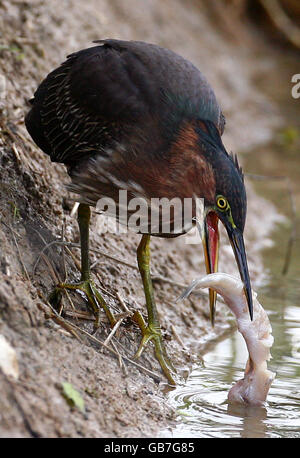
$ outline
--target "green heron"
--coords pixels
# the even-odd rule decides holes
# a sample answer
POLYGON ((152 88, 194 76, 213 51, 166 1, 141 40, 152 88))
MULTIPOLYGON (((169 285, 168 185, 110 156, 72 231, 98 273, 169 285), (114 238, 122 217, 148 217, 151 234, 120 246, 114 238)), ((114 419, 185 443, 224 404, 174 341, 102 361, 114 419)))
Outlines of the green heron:
MULTIPOLYGON (((77 284, 58 284, 58 289, 81 289, 86 295, 97 319, 100 305, 109 313, 102 297, 91 280, 89 258, 89 234, 90 206, 95 205, 99 198, 106 196, 118 201, 119 189, 128 190, 130 196, 138 195, 147 198, 202 198, 204 202, 204 231, 203 242, 207 274, 216 272, 218 267, 218 219, 225 227, 233 249, 243 283, 251 319, 252 315, 252 294, 243 237, 246 214, 246 194, 242 171, 236 158, 227 153, 221 139, 224 130, 225 120, 213 91, 204 76, 193 64, 171 51, 155 45, 142 42, 107 39, 98 41, 97 45, 69 55, 66 61, 48 75, 40 85, 31 101, 32 107, 25 119, 27 130, 35 142, 53 161, 65 164, 72 181, 70 189, 79 195, 78 219, 81 241, 81 280, 77 284)), ((137 250, 137 260, 143 283, 149 323, 140 322, 143 337, 137 355, 139 356, 147 343, 153 340, 156 356, 167 378, 172 382, 174 370, 166 354, 156 307, 150 273, 150 235, 165 237, 180 235, 159 230, 154 233, 150 229, 142 231, 142 238, 137 250)), ((209 298, 212 322, 215 311, 216 293, 211 290, 209 298)))

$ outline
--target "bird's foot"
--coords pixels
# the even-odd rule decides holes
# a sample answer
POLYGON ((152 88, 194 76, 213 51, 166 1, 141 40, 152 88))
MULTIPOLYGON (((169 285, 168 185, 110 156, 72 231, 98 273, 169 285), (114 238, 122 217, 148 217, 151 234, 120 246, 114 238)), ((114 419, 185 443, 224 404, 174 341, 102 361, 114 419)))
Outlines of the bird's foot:
POLYGON ((85 280, 77 283, 62 283, 58 284, 52 293, 50 294, 49 299, 50 304, 57 309, 60 305, 62 297, 62 290, 73 290, 84 293, 88 301, 88 303, 95 317, 94 330, 98 328, 100 324, 100 311, 101 307, 105 312, 112 328, 117 322, 112 312, 110 311, 103 298, 91 280, 85 280))
POLYGON ((136 359, 140 357, 148 342, 153 341, 155 349, 155 353, 156 357, 159 362, 163 372, 169 381, 171 385, 176 385, 174 378, 176 371, 167 354, 161 333, 161 329, 150 324, 146 325, 145 321, 140 312, 136 311, 133 316, 133 320, 137 323, 142 333, 142 339, 140 343, 139 347, 134 357, 136 359))

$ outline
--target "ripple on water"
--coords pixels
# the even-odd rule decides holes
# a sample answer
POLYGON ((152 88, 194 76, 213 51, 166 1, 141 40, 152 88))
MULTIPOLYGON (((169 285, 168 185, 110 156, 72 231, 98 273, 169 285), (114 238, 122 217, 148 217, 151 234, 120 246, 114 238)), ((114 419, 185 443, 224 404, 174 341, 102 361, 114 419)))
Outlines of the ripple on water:
MULTIPOLYGON (((247 352, 242 336, 237 332, 217 345, 213 351, 208 353, 204 357, 204 366, 195 368, 184 386, 180 386, 168 394, 168 401, 176 409, 178 416, 177 426, 170 432, 161 434, 176 437, 195 438, 258 437, 300 437, 300 410, 299 365, 293 356, 286 356, 279 351, 275 353, 276 359, 269 364, 270 369, 278 372, 269 392, 268 401, 265 407, 258 407, 230 406, 227 402, 227 395, 233 383, 242 377, 247 357, 247 352)), ((280 320, 280 327, 284 326, 285 330, 289 329, 285 336, 295 336, 295 326, 299 334, 300 316, 293 321, 287 320, 282 324, 283 315, 273 313, 272 317, 276 320, 280 320)), ((280 338, 277 345, 281 347, 280 338)), ((290 342, 294 341, 291 337, 290 342)))

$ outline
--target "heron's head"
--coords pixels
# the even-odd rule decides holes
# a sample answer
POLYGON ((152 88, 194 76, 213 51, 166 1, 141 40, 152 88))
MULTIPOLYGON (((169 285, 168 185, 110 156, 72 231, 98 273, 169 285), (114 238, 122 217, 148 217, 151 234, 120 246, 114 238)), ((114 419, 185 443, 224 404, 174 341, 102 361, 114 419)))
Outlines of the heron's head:
MULTIPOLYGON (((218 267, 218 256, 219 242, 218 221, 221 220, 227 232, 232 247, 243 284, 251 319, 253 316, 253 309, 251 287, 246 254, 243 235, 245 224, 247 208, 247 202, 243 174, 239 165, 237 159, 227 153, 222 142, 219 132, 212 122, 204 122, 205 130, 199 127, 198 133, 202 153, 213 169, 214 177, 214 188, 210 194, 211 197, 204 199, 204 230, 203 241, 205 256, 207 273, 213 273, 217 271, 218 267)), ((214 291, 210 290, 210 304, 212 323, 214 318, 216 295, 214 291)))

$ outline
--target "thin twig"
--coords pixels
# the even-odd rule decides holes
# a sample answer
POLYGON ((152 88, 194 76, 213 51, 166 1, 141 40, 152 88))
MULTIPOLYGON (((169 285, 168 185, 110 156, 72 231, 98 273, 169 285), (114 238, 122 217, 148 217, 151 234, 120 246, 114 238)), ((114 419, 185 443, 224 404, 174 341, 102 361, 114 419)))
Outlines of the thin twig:
MULTIPOLYGON (((53 266, 49 258, 43 252, 41 257, 42 257, 44 261, 47 265, 50 271, 50 274, 52 271, 52 277, 54 278, 54 282, 60 282, 60 278, 59 274, 55 268, 53 266)), ((46 246, 47 244, 47 242, 40 232, 38 231, 34 228, 31 229, 35 232, 36 232, 39 237, 46 246)), ((34 271, 33 269, 33 273, 34 275, 34 271)))
POLYGON ((290 177, 284 176, 271 176, 259 175, 248 173, 245 174, 248 178, 260 181, 270 180, 268 181, 276 180, 285 182, 289 196, 290 204, 291 217, 292 223, 286 251, 283 268, 282 271, 282 275, 286 275, 289 269, 290 263, 291 263, 292 251, 293 246, 296 240, 296 227, 297 215, 295 198, 289 178, 290 177))
POLYGON ((40 232, 38 231, 34 228, 32 228, 33 231, 37 233, 37 234, 43 242, 46 246, 47 244, 47 242, 40 232))
POLYGON ((75 202, 73 206, 72 210, 70 214, 71 217, 74 217, 77 212, 79 205, 80 205, 79 202, 75 202))
POLYGON ((294 46, 300 48, 300 29, 285 12, 278 0, 260 0, 260 2, 264 8, 274 24, 286 37, 294 46))
POLYGON ((104 345, 108 345, 112 337, 113 337, 117 330, 120 326, 125 317, 121 317, 114 326, 107 338, 105 339, 104 344, 104 345))
POLYGON ((61 283, 60 278, 58 274, 54 269, 47 255, 43 254, 42 257, 42 258, 47 266, 49 270, 51 276, 54 283, 61 283))
MULTIPOLYGON (((97 288, 98 288, 102 290, 105 294, 115 299, 117 299, 117 298, 116 294, 114 294, 109 291, 101 285, 99 284, 98 283, 97 288)), ((101 282, 102 281, 100 276, 97 271, 96 273, 95 273, 99 281, 100 284, 101 282)))
MULTIPOLYGON (((40 43, 37 40, 28 38, 26 37, 19 36, 15 36, 14 39, 17 43, 19 43, 27 45, 37 45, 40 43)), ((18 1, 17 3, 19 3, 18 1)))
POLYGON ((22 239, 22 236, 17 232, 8 224, 1 218, 0 220, 2 224, 3 224, 11 231, 20 239, 22 239))
POLYGON ((93 316, 88 312, 84 311, 79 311, 67 310, 63 314, 67 317, 79 319, 91 321, 95 321, 95 317, 93 316))
MULTIPOLYGON (((54 241, 50 242, 44 247, 43 248, 37 259, 33 268, 33 273, 34 273, 38 264, 40 260, 41 254, 52 246, 55 245, 62 245, 68 247, 77 248, 81 248, 80 244, 77 244, 72 242, 54 240, 54 241)), ((95 249, 90 248, 90 251, 101 255, 109 259, 113 260, 117 262, 125 265, 130 268, 137 269, 137 266, 127 262, 119 259, 101 250, 95 249)))
POLYGON ((22 163, 19 153, 19 152, 15 143, 14 141, 12 144, 12 149, 16 158, 18 165, 20 166, 22 163))
MULTIPOLYGON (((120 354, 119 352, 106 345, 106 344, 98 339, 93 335, 73 323, 70 322, 61 317, 57 312, 43 296, 42 298, 45 303, 49 308, 51 313, 45 309, 45 305, 39 304, 39 308, 51 318, 65 329, 71 333, 70 328, 73 328, 75 337, 82 343, 84 342, 80 339, 76 332, 76 330, 84 334, 91 340, 107 350, 112 353, 119 358, 120 354)), ((122 358, 150 375, 156 379, 160 381, 162 380, 160 375, 150 370, 138 363, 132 360, 124 355, 121 355, 122 358)))
POLYGON ((80 337, 72 327, 72 324, 60 316, 58 313, 44 297, 43 300, 48 307, 49 307, 50 311, 46 309, 44 304, 40 304, 38 305, 39 309, 43 311, 45 313, 48 318, 53 319, 53 321, 67 331, 73 336, 78 339, 80 343, 84 343, 82 339, 80 337))
POLYGON ((121 306, 125 312, 127 312, 128 315, 132 314, 126 305, 123 299, 120 295, 118 291, 116 294, 116 295, 118 299, 121 306))
POLYGON ((171 329, 173 334, 175 338, 185 351, 186 349, 187 351, 187 348, 178 334, 173 324, 171 324, 171 329))
POLYGON ((31 283, 30 277, 29 276, 25 265, 23 261, 22 257, 17 240, 16 239, 14 232, 11 227, 10 225, 7 226, 10 228, 14 242, 16 246, 20 262, 25 275, 28 281, 31 283))
MULTIPOLYGON (((64 282, 66 282, 67 278, 67 274, 65 258, 65 249, 63 246, 62 251, 62 260, 63 274, 64 282)), ((61 233, 61 240, 64 241, 65 225, 65 219, 63 222, 61 233)))
POLYGON ((115 342, 111 342, 111 345, 118 355, 118 359, 120 368, 121 369, 123 370, 125 366, 121 355, 118 350, 115 344, 113 343, 115 342))
MULTIPOLYGON (((118 352, 107 346, 101 341, 91 334, 77 326, 71 323, 70 324, 71 326, 88 336, 91 340, 103 347, 118 357, 119 353, 118 352)), ((154 377, 159 380, 161 380, 161 379, 160 375, 150 370, 138 363, 123 355, 122 354, 122 358, 132 364, 136 366, 147 373, 153 377, 154 377)))
POLYGON ((81 264, 77 259, 71 250, 66 246, 64 248, 66 251, 71 257, 75 265, 79 272, 81 272, 81 264))
POLYGON ((296 218, 297 220, 296 204, 294 196, 291 185, 291 184, 286 178, 286 183, 287 185, 290 198, 291 206, 291 215, 293 222, 291 229, 287 247, 285 259, 284 264, 282 271, 282 275, 286 275, 288 271, 290 265, 292 253, 292 249, 295 242, 296 241, 297 231, 296 218))
MULTIPOLYGON (((77 310, 76 309, 76 307, 75 307, 71 297, 68 291, 67 290, 66 288, 65 291, 64 291, 66 295, 70 305, 73 311, 77 310)), ((78 321, 78 318, 77 319, 78 321)))

